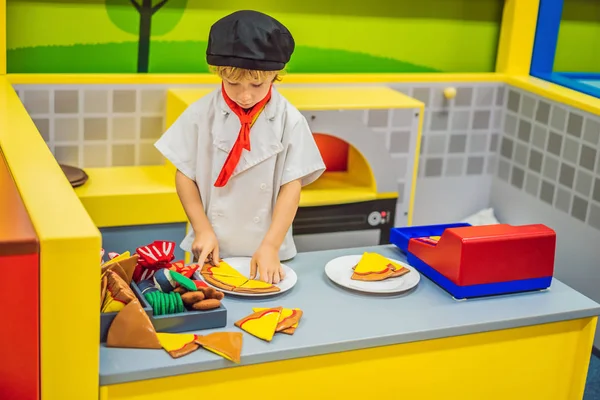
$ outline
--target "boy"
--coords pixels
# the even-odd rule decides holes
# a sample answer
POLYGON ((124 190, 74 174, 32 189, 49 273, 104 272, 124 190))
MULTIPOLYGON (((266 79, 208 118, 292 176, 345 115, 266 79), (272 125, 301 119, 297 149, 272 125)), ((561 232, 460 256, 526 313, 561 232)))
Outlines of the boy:
POLYGON ((279 261, 293 258, 297 253, 292 236, 291 225, 298 207, 301 187, 315 181, 326 169, 305 117, 272 87, 294 51, 295 43, 288 29, 270 16, 254 11, 238 11, 219 20, 211 27, 207 51, 207 62, 222 79, 221 87, 190 105, 154 145, 177 168, 176 179, 177 193, 193 228, 180 245, 186 251, 191 251, 200 264, 211 260, 216 264, 221 257, 242 256, 252 257, 250 279, 258 278, 269 283, 277 283, 285 277, 279 261))

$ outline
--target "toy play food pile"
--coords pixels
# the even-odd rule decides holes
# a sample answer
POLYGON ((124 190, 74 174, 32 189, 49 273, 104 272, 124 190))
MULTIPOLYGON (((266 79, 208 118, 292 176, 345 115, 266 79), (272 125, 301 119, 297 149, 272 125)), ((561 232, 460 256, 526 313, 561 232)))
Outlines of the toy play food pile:
MULTIPOLYGON (((231 361, 239 363, 242 346, 242 334, 238 332, 219 332, 206 335, 157 333, 130 286, 134 271, 139 257, 138 253, 132 256, 124 254, 115 257, 110 261, 101 266, 101 312, 118 312, 109 328, 106 345, 110 347, 138 348, 149 349, 164 349, 174 358, 182 357, 202 347, 231 361)), ((171 270, 171 279, 176 282, 181 281, 181 285, 176 285, 171 293, 181 296, 182 304, 195 306, 205 301, 207 292, 215 296, 217 291, 211 288, 201 288, 209 291, 200 290, 191 280, 184 280, 171 270)), ((165 294, 155 287, 157 293, 165 294)))
POLYGON ((385 257, 377 253, 373 253, 365 252, 358 263, 353 269, 352 280, 369 281, 381 281, 386 279, 398 277, 410 272, 409 269, 392 261, 385 257))
POLYGON ((205 280, 212 285, 223 290, 241 293, 274 293, 280 291, 279 287, 259 280, 249 279, 235 269, 224 261, 220 261, 218 266, 207 263, 201 268, 200 273, 205 280))
POLYGON ((153 279, 142 280, 137 284, 145 298, 152 307, 155 315, 162 315, 178 313, 195 310, 207 310, 219 308, 224 295, 223 293, 213 288, 209 288, 204 282, 191 280, 175 271, 164 268, 155 273, 153 279))
POLYGON ((291 309, 280 307, 272 308, 253 308, 254 313, 235 322, 235 325, 246 332, 266 341, 271 341, 276 333, 284 333, 292 335, 295 331, 303 314, 302 310, 296 308, 291 309))

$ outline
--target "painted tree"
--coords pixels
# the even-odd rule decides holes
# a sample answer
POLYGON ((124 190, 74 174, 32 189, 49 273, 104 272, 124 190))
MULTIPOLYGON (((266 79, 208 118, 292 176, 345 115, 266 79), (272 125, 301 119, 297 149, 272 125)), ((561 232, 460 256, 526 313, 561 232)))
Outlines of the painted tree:
POLYGON ((151 36, 163 35, 171 31, 178 24, 182 17, 188 1, 186 0, 106 0, 106 8, 109 18, 114 24, 125 32, 138 35, 137 73, 148 73, 150 54, 151 36))

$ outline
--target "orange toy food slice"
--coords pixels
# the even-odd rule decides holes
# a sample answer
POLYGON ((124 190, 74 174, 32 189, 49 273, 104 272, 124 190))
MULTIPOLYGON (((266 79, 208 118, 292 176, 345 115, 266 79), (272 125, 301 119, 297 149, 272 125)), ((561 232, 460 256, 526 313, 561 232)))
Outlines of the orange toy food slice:
MULTIPOLYGON (((297 308, 291 309, 287 308, 283 308, 279 318, 278 323, 276 328, 276 332, 280 332, 292 334, 298 326, 300 320, 303 314, 302 310, 297 308), (285 331, 291 329, 287 332, 285 331)), ((266 310, 266 308, 253 308, 253 312, 258 312, 266 310)))
POLYGON ((116 316, 110 326, 106 343, 107 347, 135 348, 150 349, 160 349, 162 346, 158 339, 157 334, 149 318, 141 306, 138 300, 134 299, 125 306, 116 316))
POLYGON ((410 271, 406 268, 396 263, 377 253, 367 253, 366 251, 363 255, 357 265, 355 267, 351 279, 355 280, 370 281, 377 281, 384 280, 388 278, 402 275, 410 271))
POLYGON ((277 307, 275 308, 270 308, 262 311, 256 312, 236 322, 235 325, 246 332, 266 341, 271 341, 275 333, 278 322, 282 311, 282 307, 277 307))
POLYGON ((218 355, 236 363, 240 363, 243 339, 242 333, 238 332, 217 332, 202 336, 197 336, 196 342, 206 349, 218 355))

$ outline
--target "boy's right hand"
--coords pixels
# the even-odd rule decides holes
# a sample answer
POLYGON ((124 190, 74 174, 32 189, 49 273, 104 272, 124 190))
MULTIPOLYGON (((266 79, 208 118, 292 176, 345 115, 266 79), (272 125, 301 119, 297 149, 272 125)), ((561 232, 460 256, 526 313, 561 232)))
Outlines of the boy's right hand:
POLYGON ((215 266, 218 265, 220 260, 219 255, 219 250, 217 238, 213 230, 206 230, 200 233, 197 233, 192 245, 192 252, 198 263, 198 264, 203 265, 207 261, 211 261, 215 266))

